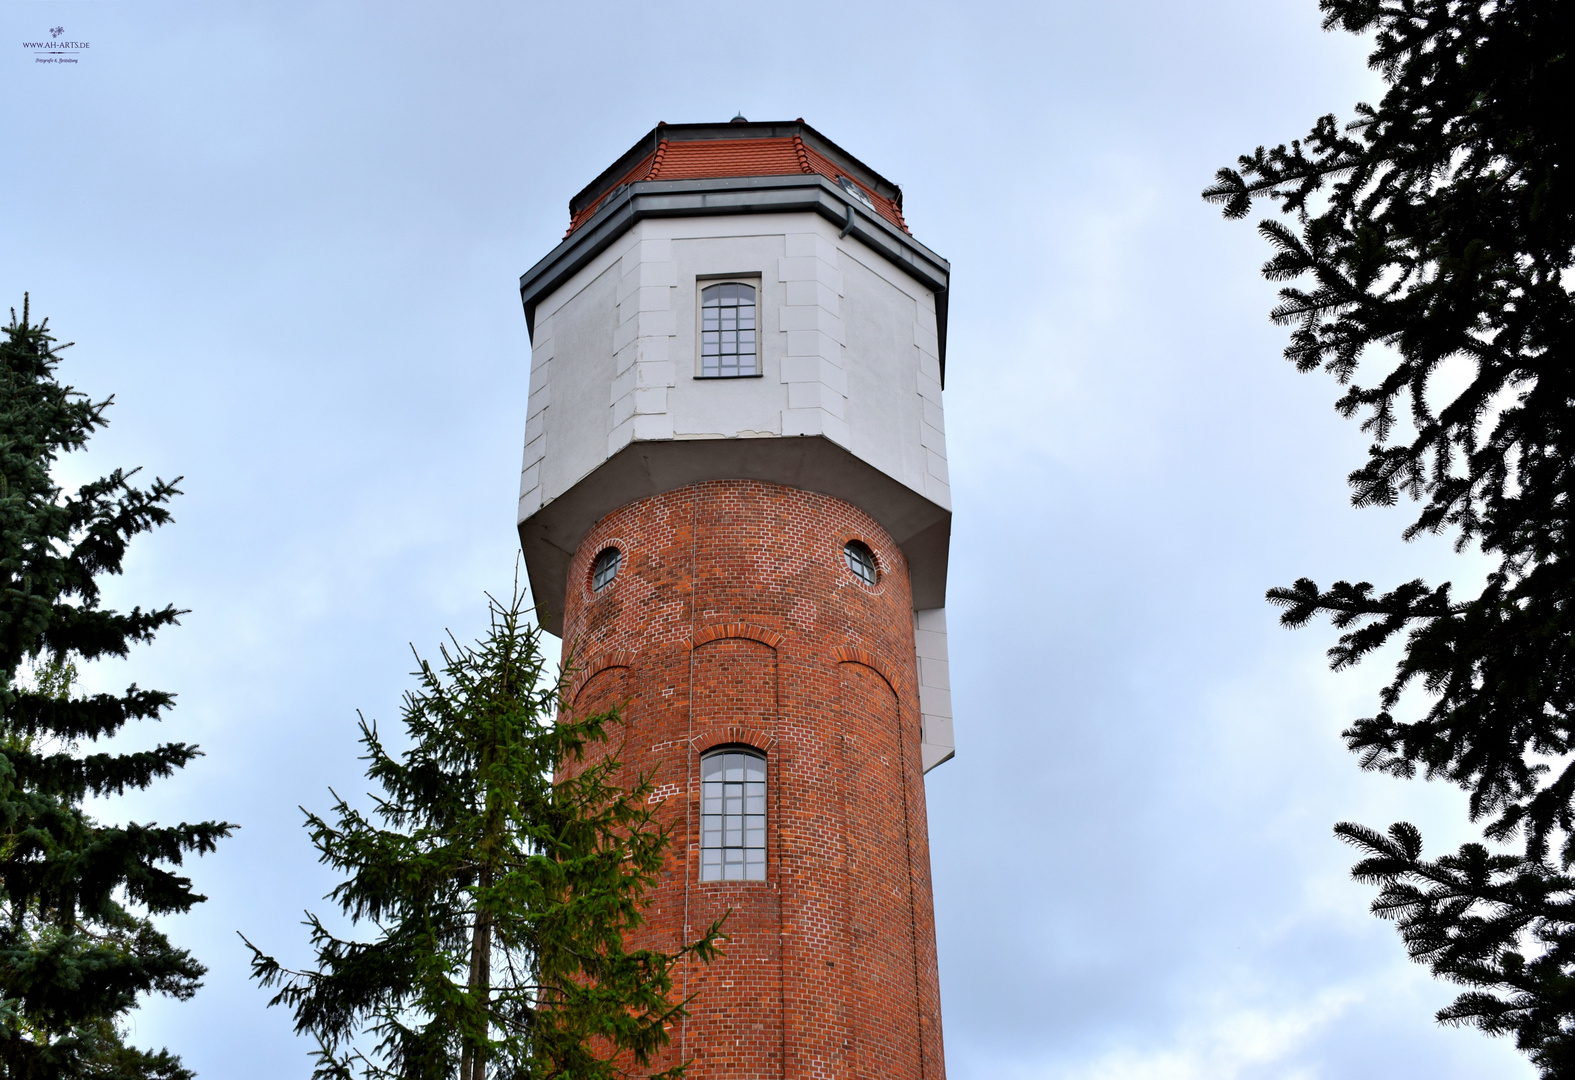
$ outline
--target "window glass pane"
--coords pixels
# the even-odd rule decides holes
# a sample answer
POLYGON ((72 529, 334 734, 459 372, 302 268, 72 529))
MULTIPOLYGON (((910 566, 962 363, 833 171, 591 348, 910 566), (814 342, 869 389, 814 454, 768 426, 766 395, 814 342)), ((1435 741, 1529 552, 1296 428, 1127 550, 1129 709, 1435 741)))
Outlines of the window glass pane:
POLYGON ((593 566, 592 577, 592 586, 594 591, 599 591, 611 583, 616 576, 621 563, 621 554, 618 549, 609 547, 598 554, 593 566))
POLYGON ((750 285, 734 282, 726 282, 705 287, 702 291, 701 375, 716 377, 754 375, 759 373, 756 334, 756 290, 750 285))
POLYGON ((847 563, 854 576, 866 584, 873 586, 878 582, 878 572, 873 553, 865 544, 857 540, 847 542, 844 550, 847 563))
POLYGON ((766 816, 766 765, 764 757, 756 753, 737 750, 723 750, 705 756, 701 763, 701 880, 765 880, 766 816))

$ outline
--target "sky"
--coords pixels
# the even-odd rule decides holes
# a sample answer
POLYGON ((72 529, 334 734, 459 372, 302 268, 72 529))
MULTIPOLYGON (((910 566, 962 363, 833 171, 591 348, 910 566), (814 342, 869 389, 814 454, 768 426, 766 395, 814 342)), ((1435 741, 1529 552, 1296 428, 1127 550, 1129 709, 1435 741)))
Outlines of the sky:
POLYGON ((947 1070, 953 1080, 1342 1080, 1400 1074, 1452 1080, 1533 1076, 1509 1043, 1433 1022, 1453 993, 1411 962, 1330 830, 1336 821, 1417 822, 1434 853, 1473 837, 1458 790, 1362 773, 1338 733, 1372 708, 1386 658, 1331 674, 1328 625, 1286 632, 1262 593, 1293 580, 1468 580, 1482 568, 1440 538, 1401 543, 1407 510, 1352 510, 1343 477, 1365 456, 1362 433, 1334 412, 1335 385, 1285 363, 1259 236, 1199 200, 1215 169, 1380 93, 1361 39, 1321 32, 1315 0, 1127 0, 949 4, 109 3, 0 0, 0 90, 9 138, 0 177, 0 305, 31 304, 69 342, 64 379, 114 403, 111 426, 59 471, 71 483, 123 466, 182 481, 175 524, 136 542, 107 600, 191 610, 153 644, 84 673, 88 690, 140 683, 180 694, 167 721, 119 742, 197 741, 207 755, 149 791, 94 808, 107 820, 228 820, 242 828, 189 872, 209 901, 165 927, 210 968, 191 1002, 151 1001, 133 1017, 133 1042, 170 1047, 203 1077, 308 1076, 307 1047, 249 977, 241 933, 294 963, 308 959, 301 917, 333 884, 301 830, 301 810, 364 791, 356 712, 392 725, 416 648, 482 630, 485 591, 509 588, 530 349, 517 278, 562 237, 569 198, 657 122, 802 118, 903 187, 909 227, 953 265, 945 400, 955 513, 948 600, 957 757, 927 776, 947 1070), (40 65, 22 46, 56 27, 87 46, 76 65, 40 65))

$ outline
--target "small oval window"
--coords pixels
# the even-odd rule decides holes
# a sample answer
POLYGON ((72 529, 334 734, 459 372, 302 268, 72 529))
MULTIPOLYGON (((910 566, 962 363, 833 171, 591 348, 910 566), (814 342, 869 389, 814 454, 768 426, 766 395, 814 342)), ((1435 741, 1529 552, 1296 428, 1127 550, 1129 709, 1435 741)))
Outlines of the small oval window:
POLYGON ((592 584, 593 590, 598 592, 602 590, 614 580, 621 564, 621 552, 615 547, 608 547, 599 553, 595 560, 592 571, 592 584))
POLYGON ((854 576, 864 583, 872 586, 877 583, 878 573, 875 558, 870 548, 861 541, 853 540, 847 543, 844 550, 847 563, 854 576))

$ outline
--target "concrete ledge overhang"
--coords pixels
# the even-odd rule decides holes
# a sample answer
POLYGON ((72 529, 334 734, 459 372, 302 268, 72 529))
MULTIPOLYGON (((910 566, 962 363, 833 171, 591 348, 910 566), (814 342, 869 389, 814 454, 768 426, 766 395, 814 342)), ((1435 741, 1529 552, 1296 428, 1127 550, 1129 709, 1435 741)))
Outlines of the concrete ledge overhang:
POLYGON ((949 277, 950 263, 870 209, 850 198, 836 183, 818 174, 634 182, 607 198, 596 213, 521 277, 520 289, 529 331, 533 337, 536 306, 633 226, 646 218, 766 213, 811 212, 821 215, 876 251, 934 293, 941 379, 944 386, 949 277))
POLYGON ((708 480, 739 479, 760 480, 832 496, 862 509, 879 523, 903 551, 908 560, 914 607, 920 610, 945 606, 951 512, 867 463, 821 435, 746 439, 693 439, 633 442, 517 525, 539 622, 548 631, 561 637, 569 565, 580 543, 597 521, 630 502, 708 480))

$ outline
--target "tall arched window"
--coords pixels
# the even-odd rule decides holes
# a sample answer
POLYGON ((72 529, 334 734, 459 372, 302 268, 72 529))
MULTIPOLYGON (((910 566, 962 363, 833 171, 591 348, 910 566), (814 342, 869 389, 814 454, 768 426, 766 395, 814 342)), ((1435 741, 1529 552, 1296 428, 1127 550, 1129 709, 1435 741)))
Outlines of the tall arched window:
POLYGON ((740 282, 726 282, 707 286, 701 291, 701 375, 705 377, 730 377, 760 375, 756 342, 756 291, 753 286, 740 282))
POLYGON ((766 760, 762 755, 752 751, 729 748, 708 753, 701 760, 702 797, 701 818, 701 881, 739 880, 765 881, 766 760))

